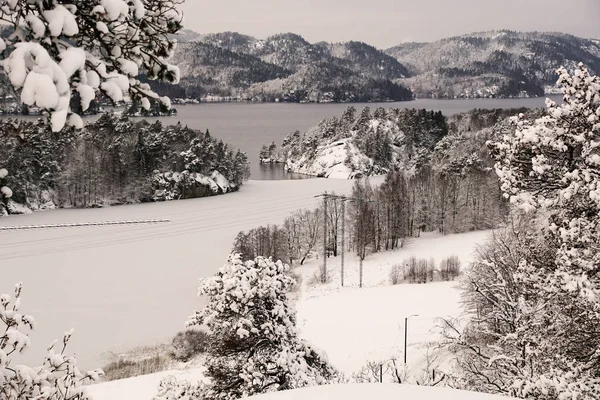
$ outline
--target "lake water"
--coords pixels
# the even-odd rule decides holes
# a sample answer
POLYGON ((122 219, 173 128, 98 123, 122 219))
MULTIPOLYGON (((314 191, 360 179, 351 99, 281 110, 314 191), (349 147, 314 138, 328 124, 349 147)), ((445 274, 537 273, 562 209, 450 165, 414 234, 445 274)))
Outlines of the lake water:
MULTIPOLYGON (((259 165, 258 155, 262 145, 274 142, 279 146, 285 136, 297 130, 304 132, 309 128, 319 123, 322 119, 341 115, 351 104, 302 104, 280 103, 205 103, 198 105, 177 105, 178 115, 171 117, 160 117, 166 124, 173 124, 179 121, 191 128, 204 130, 209 129, 212 135, 247 153, 251 164, 252 179, 262 180, 297 179, 303 176, 285 173, 281 165, 259 165)), ((532 98, 530 99, 487 99, 453 100, 420 99, 407 102, 397 102, 353 104, 359 111, 366 106, 373 108, 414 108, 441 111, 447 116, 477 108, 495 108, 544 107, 545 98, 532 98)), ((560 100, 562 96, 548 96, 556 101, 560 100)))

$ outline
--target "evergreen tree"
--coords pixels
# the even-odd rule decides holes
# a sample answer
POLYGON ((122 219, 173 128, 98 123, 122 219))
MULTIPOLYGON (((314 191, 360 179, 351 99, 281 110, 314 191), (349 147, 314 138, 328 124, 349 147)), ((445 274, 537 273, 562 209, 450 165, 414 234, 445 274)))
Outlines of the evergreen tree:
POLYGON ((208 296, 208 303, 205 309, 191 318, 188 325, 206 325, 210 332, 210 344, 206 360, 207 376, 211 379, 205 394, 210 399, 236 399, 266 392, 298 388, 304 386, 327 383, 336 373, 320 354, 298 338, 295 314, 289 302, 287 292, 294 283, 287 273, 289 266, 260 257, 244 262, 235 253, 213 278, 203 280, 198 294, 208 296))
POLYGON ((181 29, 182 16, 179 7, 184 0, 109 0, 50 0, 36 2, 22 1, 3 2, 0 17, 14 34, 0 40, 4 60, 3 67, 13 88, 19 91, 22 103, 31 106, 35 105, 49 112, 53 131, 60 131, 67 122, 80 128, 84 125, 76 111, 86 111, 99 92, 116 103, 127 97, 138 100, 145 109, 150 109, 150 99, 160 100, 166 107, 171 108, 169 98, 159 98, 150 88, 148 84, 142 83, 136 77, 143 72, 148 78, 175 82, 179 81, 179 70, 167 61, 174 54, 175 42, 171 37, 181 29), (74 109, 70 109, 71 99, 77 96, 81 102, 74 109))

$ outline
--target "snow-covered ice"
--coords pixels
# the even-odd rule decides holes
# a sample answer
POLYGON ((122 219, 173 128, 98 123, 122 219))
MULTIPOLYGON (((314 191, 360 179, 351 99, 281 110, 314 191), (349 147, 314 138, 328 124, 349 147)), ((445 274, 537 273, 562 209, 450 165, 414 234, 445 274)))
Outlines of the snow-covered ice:
POLYGON ((281 181, 250 181, 237 192, 215 197, 159 203, 120 206, 102 209, 64 209, 0 218, 0 226, 28 225, 165 218, 173 222, 161 225, 92 227, 13 232, 0 232, 0 264, 3 268, 2 293, 11 291, 16 282, 23 281, 23 311, 37 319, 37 330, 32 333, 32 349, 14 361, 35 364, 42 362, 47 345, 71 328, 76 329, 67 351, 76 354, 80 365, 85 369, 101 367, 103 362, 102 354, 169 340, 179 330, 183 329, 187 317, 204 305, 197 296, 198 278, 213 275, 226 260, 236 234, 262 224, 279 223, 293 211, 300 208, 316 207, 318 200, 312 196, 325 192, 349 193, 354 182, 345 180, 310 179, 281 181))

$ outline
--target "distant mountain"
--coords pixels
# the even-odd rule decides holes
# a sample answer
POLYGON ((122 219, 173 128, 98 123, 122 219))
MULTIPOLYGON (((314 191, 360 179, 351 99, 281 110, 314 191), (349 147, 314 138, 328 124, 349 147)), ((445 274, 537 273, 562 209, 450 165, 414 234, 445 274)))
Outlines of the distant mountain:
POLYGON ((561 33, 525 33, 510 31, 492 31, 466 35, 444 39, 433 43, 405 43, 389 49, 385 51, 408 68, 407 78, 396 79, 395 82, 410 87, 417 97, 501 97, 542 96, 545 90, 553 87, 557 79, 556 69, 561 66, 572 68, 580 62, 585 63, 594 73, 600 73, 600 41, 585 39, 561 33))
POLYGON ((180 31, 179 31, 177 35, 173 35, 172 38, 177 40, 179 44, 180 43, 187 43, 191 42, 198 41, 202 35, 196 32, 189 29, 184 29, 180 31))
POLYGON ((194 35, 186 31, 182 36, 177 38, 180 43, 172 60, 180 67, 183 77, 180 86, 184 88, 188 97, 200 98, 209 96, 232 97, 265 101, 334 102, 412 100, 412 93, 401 85, 390 80, 408 77, 408 70, 394 58, 364 43, 352 42, 342 44, 310 43, 300 36, 292 33, 278 34, 263 40, 232 32, 203 35, 194 35))

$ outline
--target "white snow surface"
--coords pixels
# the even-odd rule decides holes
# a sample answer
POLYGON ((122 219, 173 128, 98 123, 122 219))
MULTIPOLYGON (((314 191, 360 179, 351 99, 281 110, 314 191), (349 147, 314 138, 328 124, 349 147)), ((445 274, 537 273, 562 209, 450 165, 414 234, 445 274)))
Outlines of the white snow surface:
POLYGON ((196 369, 168 371, 121 380, 114 381, 91 385, 87 387, 88 394, 92 396, 94 400, 151 400, 157 393, 157 388, 161 380, 169 376, 173 376, 180 380, 186 380, 194 383, 205 379, 203 368, 194 368, 196 369))
POLYGON ((396 400, 400 399, 407 400, 436 400, 440 399, 449 400, 510 400, 510 398, 502 396, 463 391, 447 388, 417 386, 409 385, 387 384, 347 384, 345 385, 329 385, 305 388, 295 390, 276 392, 255 396, 248 398, 254 400, 362 400, 366 399, 381 400, 396 400))
MULTIPOLYGON (((303 289, 297 304, 299 334, 314 346, 325 351, 331 363, 341 371, 349 375, 361 369, 367 362, 384 360, 396 355, 402 360, 403 350, 404 318, 414 314, 419 314, 409 319, 408 340, 408 365, 417 375, 425 362, 426 343, 439 339, 439 333, 434 328, 437 317, 458 317, 462 311, 456 282, 439 282, 424 284, 404 284, 392 286, 389 281, 389 267, 411 256, 434 258, 437 263, 443 258, 456 254, 465 265, 472 261, 476 247, 486 241, 490 235, 490 230, 445 236, 434 234, 426 234, 414 240, 401 250, 370 255, 364 262, 365 289, 358 288, 358 259, 348 256, 346 262, 346 286, 342 288, 339 281, 339 258, 328 258, 331 282, 325 285, 307 286, 308 281, 320 264, 319 258, 294 271, 303 275, 303 289)), ((369 396, 379 399, 398 398, 402 395, 422 399, 496 399, 497 397, 443 388, 423 388, 407 385, 339 385, 257 396, 257 399, 274 400, 307 399, 362 399, 369 396), (347 397, 347 392, 356 393, 356 397, 347 397)), ((156 387, 162 378, 171 375, 194 382, 203 378, 201 370, 169 371, 153 375, 94 385, 89 388, 95 400, 150 400, 156 392, 156 387)), ((448 365, 437 365, 435 369, 442 370, 448 365)))
MULTIPOLYGON (((298 320, 300 336, 327 353, 330 362, 339 370, 349 375, 357 372, 369 362, 376 362, 396 357, 402 360, 404 352, 404 319, 414 314, 419 315, 409 319, 407 361, 412 373, 419 373, 425 363, 426 343, 440 339, 439 331, 436 327, 438 318, 455 318, 461 316, 460 293, 456 282, 436 282, 424 284, 408 284, 391 285, 389 272, 392 265, 398 264, 412 256, 429 259, 434 258, 438 267, 441 259, 454 255, 459 257, 464 269, 473 260, 478 246, 485 243, 490 235, 490 230, 462 234, 443 236, 436 234, 426 234, 410 243, 403 249, 371 255, 364 260, 363 271, 364 288, 359 289, 359 262, 357 257, 346 257, 345 287, 341 287, 340 272, 340 258, 328 258, 330 283, 324 285, 306 286, 323 260, 314 260, 295 271, 303 276, 303 292, 297 304, 298 320)), ((439 370, 449 368, 440 356, 439 370)))

